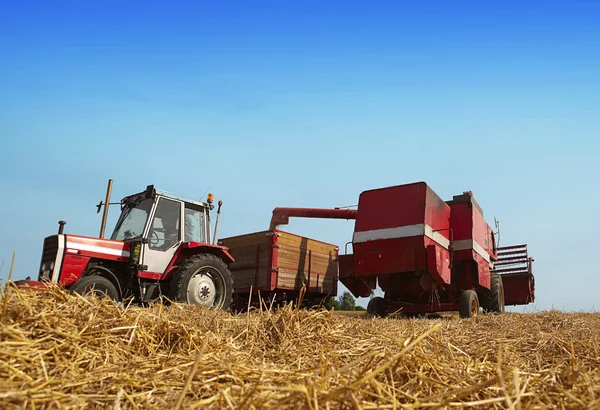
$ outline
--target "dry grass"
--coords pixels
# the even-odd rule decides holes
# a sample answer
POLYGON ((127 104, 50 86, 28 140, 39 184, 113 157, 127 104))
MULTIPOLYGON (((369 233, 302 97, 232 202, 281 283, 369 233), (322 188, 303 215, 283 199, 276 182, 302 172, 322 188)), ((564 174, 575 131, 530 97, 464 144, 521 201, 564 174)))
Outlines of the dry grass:
POLYGON ((484 408, 600 408, 600 314, 567 314, 554 311, 526 315, 509 314, 464 320, 453 318, 431 319, 368 319, 364 317, 339 315, 326 311, 297 311, 287 308, 274 313, 254 312, 237 316, 190 306, 120 307, 109 301, 88 300, 53 290, 51 294, 20 294, 9 286, 6 308, 0 314, 0 402, 3 408, 101 408, 128 409, 226 408, 327 409, 354 408, 370 409, 479 407, 484 408))

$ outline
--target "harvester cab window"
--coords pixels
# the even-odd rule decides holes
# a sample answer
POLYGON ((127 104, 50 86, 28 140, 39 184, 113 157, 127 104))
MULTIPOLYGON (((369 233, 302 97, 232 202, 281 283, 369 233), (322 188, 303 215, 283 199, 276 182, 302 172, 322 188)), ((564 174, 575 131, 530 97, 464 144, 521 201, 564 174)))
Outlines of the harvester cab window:
POLYGON ((206 242, 204 224, 204 208, 190 204, 186 204, 185 207, 184 218, 185 216, 184 228, 185 242, 206 242))
POLYGON ((181 203, 176 201, 171 200, 164 198, 160 198, 152 223, 150 230, 149 245, 150 249, 163 251, 169 249, 180 241, 180 236, 181 226, 180 222, 181 216, 181 203))

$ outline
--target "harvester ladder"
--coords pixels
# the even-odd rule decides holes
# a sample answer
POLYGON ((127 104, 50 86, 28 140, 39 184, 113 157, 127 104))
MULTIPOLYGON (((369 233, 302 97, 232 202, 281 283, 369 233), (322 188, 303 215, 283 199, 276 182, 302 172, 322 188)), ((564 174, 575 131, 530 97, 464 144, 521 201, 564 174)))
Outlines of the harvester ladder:
POLYGON ((528 257, 527 246, 526 244, 520 245, 501 247, 497 248, 498 259, 494 264, 494 269, 490 271, 500 274, 520 274, 525 273, 532 274, 532 266, 533 258, 528 257))

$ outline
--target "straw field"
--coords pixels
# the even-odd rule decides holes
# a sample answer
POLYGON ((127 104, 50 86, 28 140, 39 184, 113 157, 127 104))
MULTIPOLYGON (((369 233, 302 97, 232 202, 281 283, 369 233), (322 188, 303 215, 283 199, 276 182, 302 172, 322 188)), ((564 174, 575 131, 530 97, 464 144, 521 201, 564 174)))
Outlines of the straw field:
POLYGON ((469 320, 447 317, 432 319, 370 319, 362 315, 342 315, 326 310, 298 310, 288 307, 275 312, 257 311, 236 315, 185 305, 138 307, 117 305, 107 300, 89 300, 54 289, 48 294, 22 293, 9 285, 0 307, 0 402, 2 408, 45 409, 59 408, 162 409, 222 408, 227 409, 398 409, 474 407, 479 408, 600 408, 600 314, 548 312, 529 314, 486 315, 469 320))

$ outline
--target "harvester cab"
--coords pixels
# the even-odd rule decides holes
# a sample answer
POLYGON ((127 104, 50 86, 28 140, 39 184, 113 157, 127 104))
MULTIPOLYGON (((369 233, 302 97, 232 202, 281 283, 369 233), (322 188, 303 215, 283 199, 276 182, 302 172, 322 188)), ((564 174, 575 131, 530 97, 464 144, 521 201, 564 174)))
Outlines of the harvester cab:
MULTIPOLYGON (((163 295, 170 300, 216 308, 229 308, 232 302, 233 282, 228 266, 233 260, 226 247, 212 244, 210 232, 210 212, 214 207, 212 194, 208 195, 207 202, 189 200, 157 189, 151 184, 144 191, 124 197, 120 202, 121 212, 109 240, 103 238, 110 193, 110 181, 99 238, 67 234, 63 234, 64 220, 60 224, 59 233, 45 238, 38 281, 20 281, 22 285, 39 285, 43 282, 57 283, 78 293, 86 293, 90 291, 107 295, 116 300, 131 297, 142 304, 163 295)), ((218 202, 217 222, 220 215, 221 201, 218 202)))

